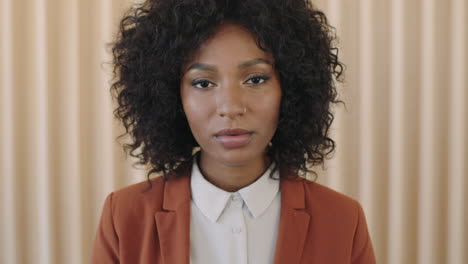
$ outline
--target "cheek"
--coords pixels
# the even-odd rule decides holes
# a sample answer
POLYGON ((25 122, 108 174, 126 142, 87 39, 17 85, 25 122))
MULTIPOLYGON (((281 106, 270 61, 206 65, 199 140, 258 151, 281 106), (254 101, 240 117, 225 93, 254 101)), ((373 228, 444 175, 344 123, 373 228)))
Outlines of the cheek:
POLYGON ((267 96, 266 95, 261 99, 259 98, 253 105, 255 106, 254 111, 255 120, 257 124, 256 126, 260 134, 266 139, 271 137, 275 134, 277 127, 279 119, 280 106, 281 100, 281 95, 274 94, 274 95, 271 94, 267 96))
POLYGON ((271 104, 269 109, 268 110, 270 114, 269 115, 269 121, 273 129, 276 129, 279 119, 280 105, 280 100, 279 100, 274 103, 271 104))
POLYGON ((266 97, 264 102, 263 102, 261 111, 263 116, 264 120, 268 120, 271 126, 276 126, 279 116, 281 100, 281 92, 276 92, 278 93, 273 94, 270 96, 266 97))
POLYGON ((199 120, 201 119, 200 112, 196 110, 199 109, 198 106, 198 105, 195 101, 189 100, 187 102, 186 100, 183 104, 184 111, 190 126, 192 129, 193 130, 200 121, 199 120))
POLYGON ((194 136, 198 130, 202 128, 207 122, 207 118, 208 104, 206 103, 202 103, 205 102, 196 96, 196 95, 188 93, 182 93, 182 105, 190 127, 194 136))

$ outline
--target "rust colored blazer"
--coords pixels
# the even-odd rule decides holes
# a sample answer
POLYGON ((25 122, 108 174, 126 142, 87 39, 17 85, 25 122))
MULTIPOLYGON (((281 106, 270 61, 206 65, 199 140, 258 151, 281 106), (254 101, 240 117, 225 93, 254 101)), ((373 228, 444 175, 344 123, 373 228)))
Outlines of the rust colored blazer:
MULTIPOLYGON (((190 234, 190 208, 191 198, 190 185, 191 163, 178 170, 179 177, 164 181, 161 176, 151 180, 153 185, 152 189, 143 192, 147 187, 147 181, 135 184, 109 194, 105 201, 92 252, 92 263, 99 264, 115 263, 140 264, 189 264, 190 234)), ((274 264, 340 264, 344 263, 361 264, 371 264, 376 262, 363 210, 358 202, 325 186, 297 177, 298 181, 286 180, 280 179, 281 203, 280 221, 274 261, 274 264)), ((291 173, 287 170, 280 170, 281 175, 291 173)))

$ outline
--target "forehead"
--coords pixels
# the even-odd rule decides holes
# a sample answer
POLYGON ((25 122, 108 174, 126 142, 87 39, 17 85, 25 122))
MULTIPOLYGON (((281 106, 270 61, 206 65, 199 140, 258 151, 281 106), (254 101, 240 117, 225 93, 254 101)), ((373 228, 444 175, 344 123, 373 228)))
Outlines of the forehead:
POLYGON ((236 63, 254 58, 264 58, 273 61, 273 56, 269 53, 264 51, 258 47, 255 35, 250 32, 244 27, 234 22, 224 22, 211 37, 201 44, 195 51, 190 62, 200 61, 201 62, 215 64, 224 64, 229 62, 236 63))

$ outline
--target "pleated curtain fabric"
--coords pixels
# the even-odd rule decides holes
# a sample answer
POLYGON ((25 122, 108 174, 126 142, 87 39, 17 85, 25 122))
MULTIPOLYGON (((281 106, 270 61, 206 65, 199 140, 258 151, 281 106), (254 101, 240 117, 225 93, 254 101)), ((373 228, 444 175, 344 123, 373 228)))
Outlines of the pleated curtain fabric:
MULTIPOLYGON (((335 108, 336 117, 330 133, 338 144, 334 157, 325 163, 325 168, 316 167, 319 182, 359 200, 365 211, 378 263, 468 264, 468 178, 468 139, 468 66, 468 2, 464 0, 437 1, 433 0, 320 0, 313 3, 325 12, 339 37, 340 57, 347 67, 344 83, 338 85, 339 94, 346 104, 335 108)), ((134 2, 121 0, 0 0, 0 263, 10 264, 17 263, 87 263, 105 196, 111 191, 145 179, 146 168, 132 166, 134 159, 126 158, 121 145, 129 139, 115 141, 124 130, 111 113, 115 104, 110 98, 111 58, 107 44, 115 36, 119 20, 127 8, 134 2)))

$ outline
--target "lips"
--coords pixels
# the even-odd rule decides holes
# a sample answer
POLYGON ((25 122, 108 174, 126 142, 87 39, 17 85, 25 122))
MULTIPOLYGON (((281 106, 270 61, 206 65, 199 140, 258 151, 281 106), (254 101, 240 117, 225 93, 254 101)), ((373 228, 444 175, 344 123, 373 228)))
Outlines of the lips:
POLYGON ((251 141, 253 132, 251 131, 246 130, 242 129, 224 129, 220 131, 215 135, 216 140, 224 147, 227 148, 237 148, 242 147, 246 145, 251 141))
POLYGON ((251 134, 253 132, 251 131, 239 128, 236 128, 232 129, 223 129, 217 132, 215 136, 231 136, 247 134, 251 134))

